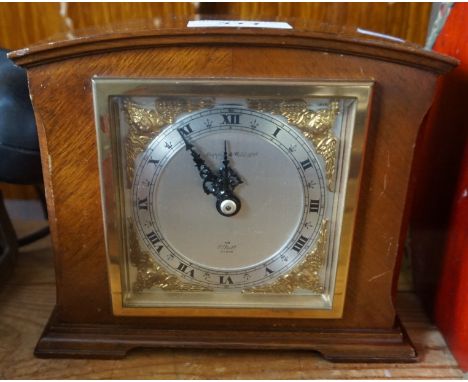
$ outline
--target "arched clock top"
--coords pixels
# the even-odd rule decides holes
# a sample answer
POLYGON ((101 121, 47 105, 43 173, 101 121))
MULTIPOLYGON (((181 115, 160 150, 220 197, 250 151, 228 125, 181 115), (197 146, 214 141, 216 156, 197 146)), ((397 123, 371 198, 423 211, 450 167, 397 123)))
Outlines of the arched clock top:
POLYGON ((126 50, 189 46, 252 47, 265 47, 287 49, 302 49, 334 54, 356 56, 410 66, 440 74, 445 73, 457 65, 457 60, 450 57, 425 50, 414 44, 389 40, 373 38, 357 33, 330 33, 300 29, 283 30, 279 29, 239 28, 188 28, 158 29, 152 28, 126 30, 124 29, 80 35, 76 33, 74 38, 48 42, 17 50, 9 54, 9 58, 13 60, 19 65, 27 68, 64 60, 76 57, 107 53, 126 50))

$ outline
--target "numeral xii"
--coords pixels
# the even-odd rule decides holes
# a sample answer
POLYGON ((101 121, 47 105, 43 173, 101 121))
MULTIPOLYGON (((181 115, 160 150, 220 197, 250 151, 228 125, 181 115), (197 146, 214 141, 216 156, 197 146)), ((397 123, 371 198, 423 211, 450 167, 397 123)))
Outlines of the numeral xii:
POLYGON ((188 124, 178 129, 181 134, 188 135, 193 132, 193 130, 190 125, 191 124, 188 124))
POLYGON ((238 114, 224 114, 222 115, 223 119, 223 124, 240 124, 240 115, 238 114))

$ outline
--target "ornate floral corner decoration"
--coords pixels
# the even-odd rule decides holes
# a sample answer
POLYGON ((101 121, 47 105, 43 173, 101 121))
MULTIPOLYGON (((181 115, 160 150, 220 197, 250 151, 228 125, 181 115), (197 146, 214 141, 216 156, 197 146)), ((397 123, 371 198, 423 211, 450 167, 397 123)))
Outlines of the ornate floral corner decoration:
POLYGON ((184 282, 176 276, 168 273, 164 268, 160 266, 152 256, 146 252, 141 251, 136 232, 132 222, 129 219, 128 226, 130 260, 137 270, 137 276, 135 281, 133 284, 133 290, 138 292, 155 287, 167 291, 208 291, 208 288, 184 282))
POLYGON ((173 97, 162 97, 155 100, 154 107, 144 106, 135 102, 130 98, 123 99, 123 109, 126 121, 130 127, 125 142, 125 148, 127 168, 127 186, 131 187, 133 180, 135 168, 135 163, 137 156, 145 150, 150 142, 156 137, 163 128, 175 122, 178 116, 182 114, 187 113, 201 109, 210 108, 214 106, 214 99, 210 98, 199 98, 185 99, 173 97))
MULTIPOLYGON (((175 122, 176 118, 183 114, 202 109, 214 107, 216 101, 212 98, 201 98, 185 99, 173 97, 157 98, 154 105, 142 105, 129 98, 123 99, 122 108, 129 129, 124 143, 126 156, 127 188, 132 186, 137 156, 143 152, 163 128, 175 122)), ((248 101, 248 108, 283 116, 292 125, 300 129, 305 137, 312 143, 316 151, 324 160, 328 189, 333 192, 335 173, 338 141, 333 132, 333 126, 340 109, 339 102, 333 99, 326 108, 315 111, 309 110, 306 100, 253 99, 248 101)), ((277 279, 270 284, 243 290, 243 293, 274 293, 291 294, 299 290, 306 290, 320 295, 324 290, 324 284, 321 276, 326 257, 327 240, 329 231, 329 222, 324 220, 315 246, 293 270, 277 279)), ((129 259, 137 271, 136 279, 133 284, 133 290, 139 292, 152 288, 157 288, 168 291, 210 291, 211 289, 184 281, 175 275, 169 273, 148 253, 141 250, 136 230, 131 221, 128 221, 128 231, 129 259)))
POLYGON ((291 294, 298 290, 305 290, 310 291, 316 294, 321 294, 324 290, 324 285, 320 275, 325 262, 326 256, 327 241, 329 228, 329 221, 323 220, 322 225, 316 245, 295 268, 291 272, 280 277, 270 284, 263 286, 256 287, 244 290, 243 293, 270 293, 291 294))
POLYGON ((301 99, 295 100, 257 99, 252 99, 248 101, 248 108, 270 113, 274 115, 280 115, 286 118, 289 124, 293 125, 301 130, 303 134, 314 146, 317 153, 322 156, 325 164, 325 169, 328 189, 334 192, 334 184, 336 168, 337 152, 338 141, 333 132, 333 126, 340 109, 339 102, 335 100, 330 101, 329 107, 316 111, 309 110, 308 106, 306 101, 301 99))

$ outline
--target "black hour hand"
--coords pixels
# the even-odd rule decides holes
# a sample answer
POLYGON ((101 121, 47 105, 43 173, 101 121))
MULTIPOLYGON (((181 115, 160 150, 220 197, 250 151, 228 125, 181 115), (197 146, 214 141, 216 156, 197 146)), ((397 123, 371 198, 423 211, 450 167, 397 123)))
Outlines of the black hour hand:
POLYGON ((224 153, 223 166, 221 167, 219 172, 225 186, 229 187, 231 191, 237 186, 243 182, 237 173, 229 166, 229 162, 227 150, 227 141, 224 141, 224 153))

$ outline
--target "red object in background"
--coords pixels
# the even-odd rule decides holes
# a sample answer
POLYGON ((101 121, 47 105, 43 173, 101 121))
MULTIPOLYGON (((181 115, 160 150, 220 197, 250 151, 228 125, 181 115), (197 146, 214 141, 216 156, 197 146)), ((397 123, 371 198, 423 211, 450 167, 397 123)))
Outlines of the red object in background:
POLYGON ((425 306, 434 315, 435 321, 462 369, 468 370, 468 147, 467 143, 468 117, 468 4, 456 3, 453 8, 442 31, 438 37, 433 49, 438 52, 450 55, 461 60, 460 66, 443 78, 438 85, 434 106, 428 115, 420 140, 420 150, 416 154, 415 173, 415 197, 412 210, 411 225, 411 240, 410 244, 412 255, 415 287, 425 306))
POLYGON ((443 267, 435 304, 435 320, 437 325, 446 339, 449 346, 463 371, 468 371, 468 146, 467 144, 462 165, 463 172, 456 192, 452 218, 449 226, 443 263, 443 267))

